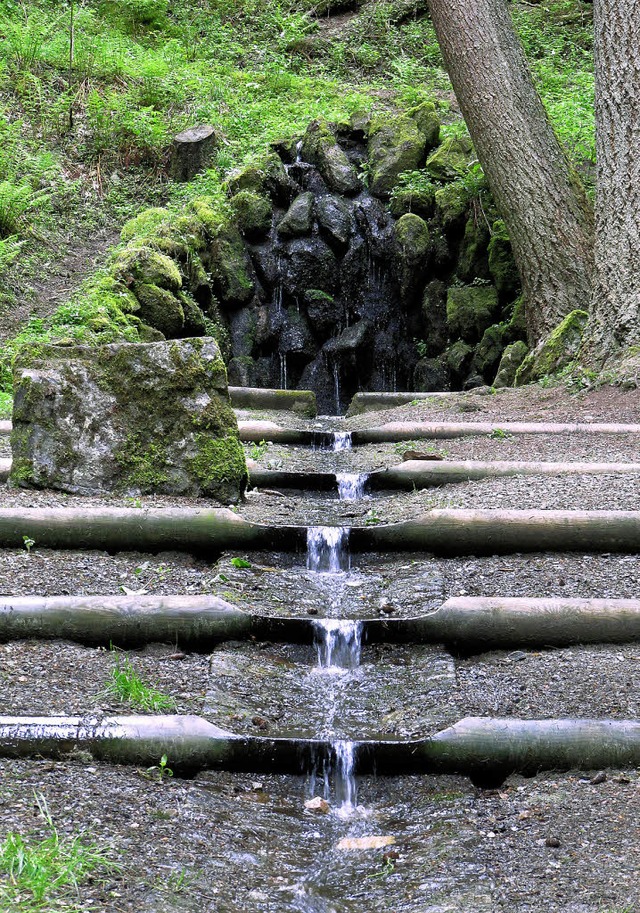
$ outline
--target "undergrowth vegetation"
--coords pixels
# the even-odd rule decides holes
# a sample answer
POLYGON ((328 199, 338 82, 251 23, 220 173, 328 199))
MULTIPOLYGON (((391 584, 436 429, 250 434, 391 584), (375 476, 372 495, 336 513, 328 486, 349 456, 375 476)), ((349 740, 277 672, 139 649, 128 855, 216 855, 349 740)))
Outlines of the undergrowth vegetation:
MULTIPOLYGON (((197 197, 223 199, 222 183, 230 170, 263 150, 269 141, 301 132, 312 117, 339 121, 373 106, 412 105, 438 95, 445 120, 456 122, 450 90, 424 0, 367 0, 349 15, 325 16, 329 3, 318 0, 197 0, 0 0, 0 277, 0 312, 15 333, 11 312, 16 300, 33 300, 36 317, 10 347, 47 335, 76 339, 137 338, 99 280, 44 322, 54 307, 36 306, 47 280, 54 282, 64 257, 101 227, 115 239, 123 222, 147 206, 179 207, 197 197), (188 126, 204 122, 214 124, 219 140, 212 169, 189 184, 171 184, 165 171, 173 135, 188 126)), ((580 0, 545 0, 536 6, 511 4, 513 15, 553 122, 575 163, 588 168, 594 157, 591 8, 580 0)), ((419 184, 424 179, 414 173, 407 181, 419 184)))

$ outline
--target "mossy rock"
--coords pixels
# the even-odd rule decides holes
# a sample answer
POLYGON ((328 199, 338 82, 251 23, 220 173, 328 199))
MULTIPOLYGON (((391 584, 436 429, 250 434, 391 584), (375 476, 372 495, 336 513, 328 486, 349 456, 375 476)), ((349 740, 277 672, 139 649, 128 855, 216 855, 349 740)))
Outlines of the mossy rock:
POLYGON ((130 245, 117 254, 112 265, 112 271, 115 278, 129 285, 133 282, 152 285, 175 292, 182 288, 182 278, 177 265, 170 257, 147 246, 130 245))
POLYGON ((447 297, 447 323, 451 338, 460 338, 469 343, 475 343, 479 341, 488 327, 493 323, 498 309, 498 297, 495 288, 491 286, 463 286, 450 288, 447 297))
POLYGON ((472 363, 474 351, 472 347, 462 340, 457 340, 445 351, 444 360, 453 378, 459 383, 467 374, 472 363))
POLYGON ((505 347, 505 341, 508 329, 506 324, 500 323, 488 327, 476 349, 474 357, 474 369, 487 381, 491 380, 494 376, 505 347))
POLYGON ((524 296, 520 295, 510 307, 507 311, 508 334, 507 338, 509 342, 514 342, 519 340, 526 341, 527 336, 526 310, 525 305, 524 296))
POLYGON ((435 209, 435 198, 436 190, 434 186, 429 186, 416 191, 396 187, 393 193, 390 204, 390 209, 391 213, 395 218, 399 218, 405 214, 413 213, 424 219, 429 219, 433 216, 435 209))
POLYGON ((230 194, 234 195, 242 191, 249 191, 261 196, 267 196, 273 201, 281 204, 288 203, 292 197, 295 186, 289 177, 282 161, 275 152, 269 152, 259 160, 231 173, 227 179, 226 186, 230 194))
POLYGON ((271 230, 272 218, 272 206, 268 199, 257 193, 246 190, 241 191, 231 198, 230 203, 240 233, 250 239, 263 237, 271 230))
POLYGON ((405 262, 412 265, 424 261, 428 256, 431 243, 429 228, 425 221, 416 214, 410 213, 401 217, 394 226, 395 239, 398 246, 400 258, 405 262))
POLYGON ((515 381, 518 370, 528 353, 528 346, 524 341, 519 340, 506 347, 502 355, 498 368, 496 376, 493 382, 492 386, 498 389, 501 388, 514 386, 515 381))
POLYGON ((179 292, 178 297, 183 309, 184 315, 184 320, 183 335, 186 337, 197 337, 206 335, 207 331, 205 315, 192 296, 185 292, 179 292))
POLYGON ((514 295, 520 287, 520 279, 513 255, 511 244, 504 222, 497 219, 493 224, 491 237, 488 247, 488 264, 491 276, 500 295, 504 297, 509 297, 514 295))
POLYGON ((406 112, 416 123, 420 131, 425 136, 426 151, 429 151, 438 145, 440 138, 440 122, 434 102, 425 102, 406 112))
POLYGON ((302 141, 302 157, 308 163, 316 166, 330 189, 342 195, 352 195, 359 192, 363 187, 355 169, 338 143, 334 134, 326 121, 320 120, 314 120, 309 124, 302 141))
POLYGON ((159 226, 171 220, 172 215, 167 208, 154 207, 145 210, 126 222, 121 231, 121 239, 126 243, 134 239, 139 240, 147 239, 155 233, 159 226))
POLYGON ((414 119, 404 114, 378 116, 372 120, 369 130, 368 145, 369 189, 373 195, 386 200, 395 187, 400 174, 406 171, 413 171, 423 166, 427 145, 425 136, 414 119))
POLYGON ((426 357, 419 360, 415 367, 413 377, 413 389, 418 392, 430 392, 443 391, 449 389, 450 377, 450 373, 446 361, 443 357, 437 358, 428 358, 426 357))
POLYGON ((442 280, 432 280, 426 287, 423 294, 421 311, 423 334, 426 356, 434 356, 441 353, 446 347, 448 339, 446 317, 447 286, 442 280))
POLYGON ((440 145, 427 159, 425 168, 432 178, 439 181, 453 181, 466 175, 472 154, 472 144, 466 137, 448 137, 440 145))
POLYGON ((135 294, 140 305, 139 315, 143 322, 160 331, 165 337, 174 338, 181 336, 185 326, 185 314, 182 304, 174 294, 168 290, 149 283, 141 283, 134 286, 135 294))
POLYGON ((555 374, 573 361, 577 356, 588 317, 588 312, 577 309, 567 315, 559 325, 524 360, 518 370, 515 381, 517 386, 533 382, 543 377, 555 374))
POLYGON ((437 190, 434 196, 436 211, 444 230, 448 231, 460 225, 466 216, 469 205, 469 195, 466 189, 459 184, 451 183, 437 190))
POLYGON ((217 297, 222 305, 235 306, 245 304, 252 299, 255 291, 254 283, 250 273, 250 263, 246 250, 239 232, 228 225, 212 240, 209 251, 214 290, 217 297))
POLYGON ((477 279, 488 280, 490 275, 487 251, 490 240, 489 230, 483 219, 472 212, 468 218, 465 226, 465 230, 461 245, 456 272, 458 278, 465 283, 470 283, 477 279))

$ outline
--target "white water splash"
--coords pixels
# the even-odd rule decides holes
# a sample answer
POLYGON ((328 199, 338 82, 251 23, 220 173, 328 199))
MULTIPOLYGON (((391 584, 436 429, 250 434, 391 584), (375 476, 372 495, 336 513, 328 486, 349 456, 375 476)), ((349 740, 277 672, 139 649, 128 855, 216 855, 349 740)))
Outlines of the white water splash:
POLYGON ((344 740, 335 740, 333 744, 336 761, 334 780, 335 797, 337 806, 337 814, 341 817, 350 817, 356 811, 357 803, 357 785, 355 775, 355 743, 344 740))
POLYGON ((307 531, 307 569, 317 573, 336 573, 349 569, 350 559, 348 547, 349 527, 309 527, 307 531))
POLYGON ((338 488, 339 500, 359 500, 363 498, 366 483, 369 477, 369 473, 354 474, 356 473, 337 473, 336 477, 338 488))
POLYGON ((333 432, 333 452, 347 451, 352 449, 352 432, 333 432))
POLYGON ((319 668, 329 671, 337 671, 356 668, 360 663, 362 640, 362 622, 348 620, 327 618, 314 621, 315 639, 319 668))

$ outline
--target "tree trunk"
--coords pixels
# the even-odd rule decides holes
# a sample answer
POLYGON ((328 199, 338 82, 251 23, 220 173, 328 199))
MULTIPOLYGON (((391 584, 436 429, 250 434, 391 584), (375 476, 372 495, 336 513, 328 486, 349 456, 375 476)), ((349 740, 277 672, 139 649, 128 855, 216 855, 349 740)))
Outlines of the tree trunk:
POLYGON ((594 7, 595 35, 597 175, 594 293, 583 353, 599 364, 616 357, 626 348, 640 342, 640 17, 627 0, 596 0, 594 7))
POLYGON ((430 0, 431 13, 445 63, 479 158, 497 204, 508 229, 525 296, 529 341, 534 345, 574 309, 586 309, 590 301, 593 248, 592 212, 579 181, 570 167, 549 122, 529 71, 525 56, 512 25, 505 0, 430 0))

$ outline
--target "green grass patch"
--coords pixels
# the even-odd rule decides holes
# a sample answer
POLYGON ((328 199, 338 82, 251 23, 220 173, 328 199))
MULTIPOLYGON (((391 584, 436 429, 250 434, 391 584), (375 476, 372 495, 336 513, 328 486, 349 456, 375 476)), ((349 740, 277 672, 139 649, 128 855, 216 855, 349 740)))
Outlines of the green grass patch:
POLYGON ((80 887, 90 881, 94 882, 119 867, 110 857, 106 849, 80 835, 68 836, 60 834, 53 822, 43 795, 36 794, 35 801, 48 833, 42 840, 36 840, 15 832, 9 833, 0 846, 0 910, 19 910, 23 913, 63 910, 72 913, 88 910, 87 906, 81 902, 80 887))
POLYGON ((133 708, 149 712, 157 712, 173 710, 176 706, 175 700, 147 683, 139 676, 128 657, 117 656, 104 690, 105 694, 115 698, 133 708))

